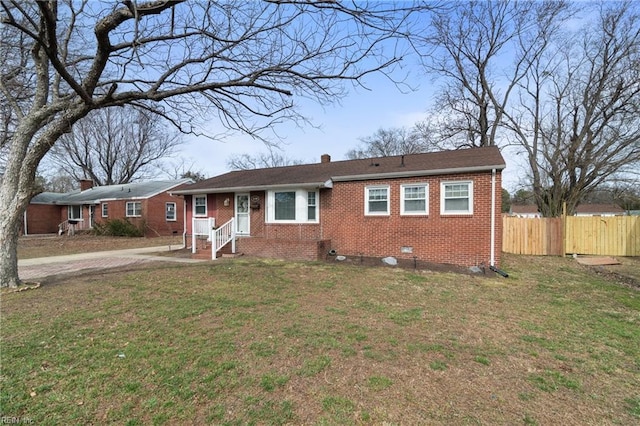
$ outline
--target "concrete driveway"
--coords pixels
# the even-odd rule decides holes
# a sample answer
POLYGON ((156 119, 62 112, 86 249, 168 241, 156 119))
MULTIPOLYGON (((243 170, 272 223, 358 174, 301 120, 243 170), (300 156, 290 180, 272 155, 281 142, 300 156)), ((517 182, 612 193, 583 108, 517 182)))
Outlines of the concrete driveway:
POLYGON ((18 260, 19 278, 24 281, 40 279, 52 276, 86 270, 114 269, 125 266, 144 263, 159 262, 198 263, 205 260, 153 255, 153 253, 168 252, 167 246, 94 252, 60 256, 56 256, 18 260))

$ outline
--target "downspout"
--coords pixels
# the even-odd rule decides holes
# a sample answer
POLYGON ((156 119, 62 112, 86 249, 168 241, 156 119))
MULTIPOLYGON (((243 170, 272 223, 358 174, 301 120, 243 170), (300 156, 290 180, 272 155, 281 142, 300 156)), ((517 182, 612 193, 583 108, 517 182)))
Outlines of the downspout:
POLYGON ((495 268, 495 248, 496 212, 496 169, 492 169, 491 193, 491 225, 490 248, 491 251, 490 256, 490 266, 495 268))
POLYGON ((26 236, 28 235, 27 226, 27 213, 26 208, 23 214, 24 232, 24 236, 26 236))
POLYGON ((181 196, 183 200, 183 236, 182 234, 183 240, 183 244, 181 249, 185 249, 187 246, 186 240, 187 230, 187 218, 186 214, 187 212, 187 208, 186 204, 187 204, 186 200, 186 196, 181 196))

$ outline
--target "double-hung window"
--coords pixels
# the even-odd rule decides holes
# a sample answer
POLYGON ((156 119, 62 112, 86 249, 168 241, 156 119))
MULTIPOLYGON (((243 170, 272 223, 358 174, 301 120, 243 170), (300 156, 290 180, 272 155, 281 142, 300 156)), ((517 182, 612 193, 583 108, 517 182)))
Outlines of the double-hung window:
POLYGON ((206 216, 207 214, 207 196, 205 195, 197 195, 193 197, 194 203, 194 212, 195 216, 206 216))
POLYGON ((137 201, 139 202, 127 202, 126 205, 126 217, 138 217, 142 216, 142 211, 141 202, 137 201))
POLYGON ((317 217, 317 193, 313 191, 309 191, 308 193, 307 191, 307 217, 308 221, 315 221, 317 217))
POLYGON ((276 191, 267 191, 267 223, 318 223, 318 191, 305 189, 286 189, 288 190, 276 191))
POLYGON ((102 213, 102 217, 108 217, 108 203, 102 203, 101 208, 102 213))
POLYGON ((389 202, 390 198, 390 190, 389 186, 367 186, 365 189, 365 215, 390 215, 390 210, 389 202))
POLYGON ((165 204, 166 216, 166 221, 176 221, 176 203, 172 202, 168 202, 165 204))
POLYGON ((469 215, 473 214, 473 181, 452 181, 450 182, 441 182, 441 215, 469 215))
POLYGON ((401 185, 401 215, 428 215, 428 184, 424 183, 419 184, 409 184, 401 185))

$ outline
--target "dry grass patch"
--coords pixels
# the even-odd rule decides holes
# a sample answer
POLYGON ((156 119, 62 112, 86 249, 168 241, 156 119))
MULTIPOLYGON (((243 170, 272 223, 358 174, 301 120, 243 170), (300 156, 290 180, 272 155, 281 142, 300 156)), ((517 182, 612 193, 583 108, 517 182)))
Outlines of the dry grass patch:
POLYGON ((97 236, 89 234, 78 234, 73 236, 57 236, 53 235, 49 236, 34 236, 20 237, 18 245, 18 258, 22 259, 66 255, 100 251, 162 246, 178 247, 182 245, 182 235, 151 238, 141 237, 119 237, 97 236))
POLYGON ((30 418, 37 422, 156 424, 183 422, 226 424, 475 424, 629 424, 638 421, 640 366, 640 292, 607 280, 567 259, 507 256, 503 267, 511 274, 509 279, 313 263, 289 263, 245 259, 70 278, 42 283, 40 290, 3 296, 2 322, 3 356, 1 415, 30 418))

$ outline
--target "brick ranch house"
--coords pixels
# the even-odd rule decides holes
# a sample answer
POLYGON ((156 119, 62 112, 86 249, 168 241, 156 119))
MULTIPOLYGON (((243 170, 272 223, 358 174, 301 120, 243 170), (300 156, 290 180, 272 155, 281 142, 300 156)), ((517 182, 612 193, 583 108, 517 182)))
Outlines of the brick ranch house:
POLYGON ((193 181, 189 179, 142 182, 94 187, 91 180, 80 181, 80 190, 64 193, 43 192, 32 199, 24 215, 22 231, 24 235, 74 232, 93 228, 96 223, 115 219, 128 220, 135 225, 143 227, 147 237, 181 234, 184 232, 184 198, 171 195, 170 190, 193 181))
POLYGON ((249 255, 300 260, 318 260, 333 255, 377 257, 392 257, 463 266, 484 265, 499 266, 501 252, 502 224, 500 213, 501 203, 501 172, 506 166, 498 147, 487 147, 440 152, 332 162, 329 155, 323 155, 320 163, 229 172, 197 183, 183 186, 170 192, 186 197, 185 227, 191 238, 192 251, 211 250, 212 245, 217 248, 210 253, 213 259, 221 252, 239 251, 249 255))

